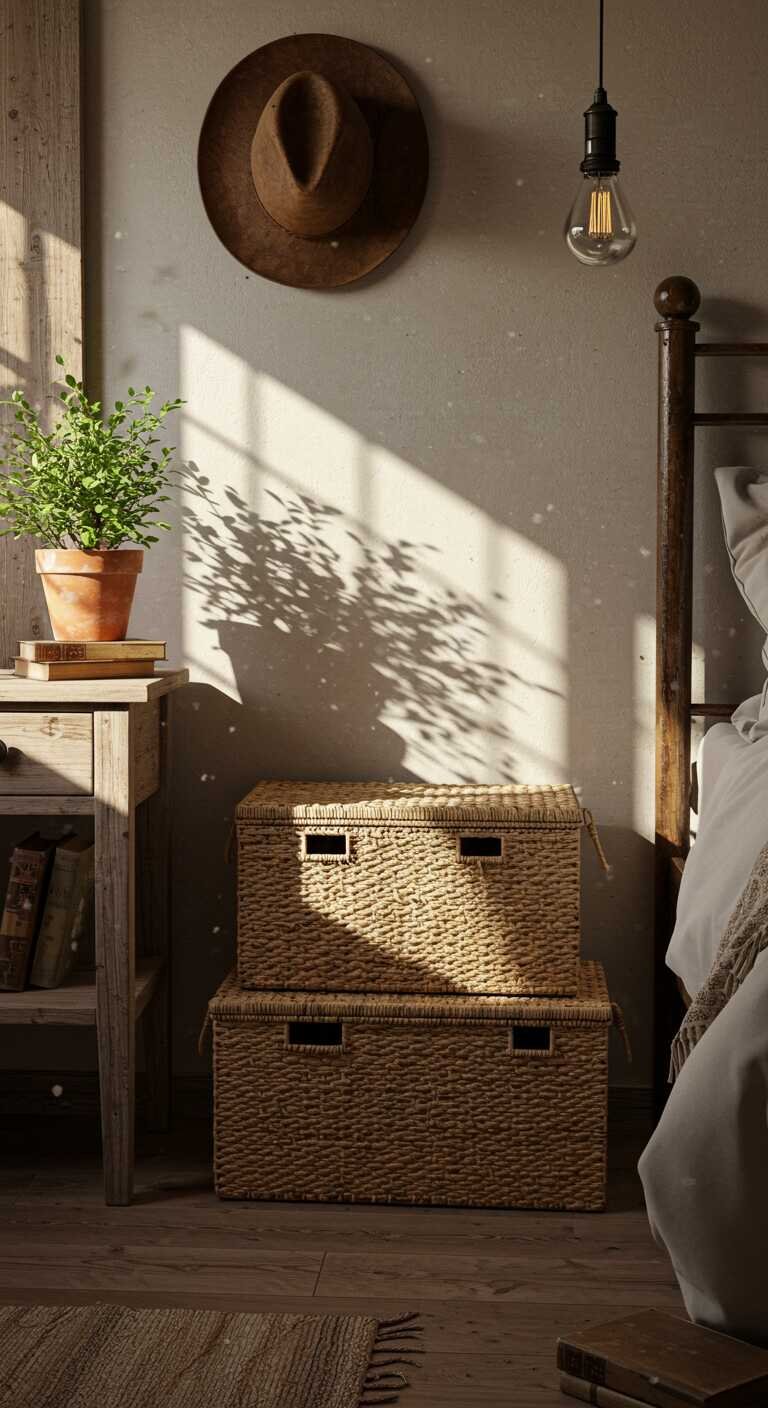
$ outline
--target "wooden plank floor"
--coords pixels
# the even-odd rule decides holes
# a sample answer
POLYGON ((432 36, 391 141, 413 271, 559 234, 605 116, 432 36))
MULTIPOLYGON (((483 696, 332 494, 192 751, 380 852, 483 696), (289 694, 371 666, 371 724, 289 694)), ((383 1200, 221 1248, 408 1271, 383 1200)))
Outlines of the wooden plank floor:
POLYGON ((0 1302, 84 1303, 100 1299, 149 1306, 180 1305, 282 1310, 356 1310, 384 1317, 415 1309, 422 1313, 425 1354, 408 1370, 412 1385, 402 1398, 403 1408, 543 1408, 571 1402, 558 1394, 553 1347, 559 1333, 649 1305, 683 1311, 669 1263, 650 1240, 634 1165, 648 1131, 637 1118, 618 1120, 612 1130, 609 1210, 604 1215, 219 1202, 212 1191, 206 1124, 189 1125, 171 1137, 144 1137, 137 1172, 137 1199, 129 1209, 103 1206, 98 1151, 80 1123, 26 1131, 13 1124, 0 1174, 0 1302))

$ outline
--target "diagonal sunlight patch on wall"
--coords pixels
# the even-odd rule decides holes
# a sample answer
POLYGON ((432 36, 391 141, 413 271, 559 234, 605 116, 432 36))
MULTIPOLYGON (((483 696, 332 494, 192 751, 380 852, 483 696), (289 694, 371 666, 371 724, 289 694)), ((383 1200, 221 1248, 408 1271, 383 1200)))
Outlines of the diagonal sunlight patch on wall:
MULTIPOLYGON (((65 357, 68 370, 79 376, 82 365, 81 291, 82 252, 58 234, 32 223, 28 216, 7 201, 0 201, 0 401, 8 402, 12 391, 19 389, 40 412, 44 429, 51 432, 62 409, 59 397, 61 372, 54 359, 59 352, 65 357)), ((46 633, 48 627, 41 587, 34 571, 32 540, 0 539, 0 658, 4 664, 15 655, 19 638, 46 633)), ((5 188, 22 190, 26 178, 25 204, 41 197, 36 182, 19 149, 14 158, 14 171, 3 171, 5 188)), ((11 404, 0 405, 0 436, 4 440, 16 410, 11 404)), ((40 138, 49 159, 53 160, 48 139, 40 138)))
POLYGON ((562 780, 567 774, 566 572, 560 561, 385 449, 369 443, 350 426, 264 373, 258 373, 193 327, 182 329, 181 394, 188 400, 180 449, 192 466, 182 499, 185 577, 191 591, 183 625, 185 654, 199 678, 232 694, 260 714, 271 741, 276 771, 313 769, 319 775, 420 777, 429 780, 562 780))
MULTIPOLYGON (((633 740, 634 760, 634 823, 637 833, 652 842, 655 838, 655 688, 656 620, 653 615, 642 613, 635 618, 634 633, 634 722, 633 740)), ((706 652, 700 644, 694 642, 692 653, 692 698, 699 701, 705 699, 705 678, 706 652)), ((691 734, 691 756, 693 761, 701 737, 700 720, 693 720, 691 734)))
MULTIPOLYGON (((2 240, 2 254, 0 262, 4 288, 2 312, 0 316, 0 383, 4 399, 17 387, 26 389, 32 350, 30 318, 16 316, 19 308, 23 308, 28 289, 24 258, 27 242, 27 219, 7 202, 0 201, 0 236, 2 240)), ((11 407, 0 407, 0 422, 9 422, 12 414, 11 407)))
POLYGON ((656 624, 653 616, 644 613, 635 617, 633 649, 634 669, 634 721, 632 742, 634 758, 634 826, 639 835, 653 842, 655 835, 655 641, 656 624))
MULTIPOLYGON (((61 352, 72 370, 79 375, 82 359, 80 326, 73 326, 73 310, 80 307, 81 251, 69 241, 57 234, 42 228, 31 228, 26 216, 6 202, 0 200, 0 277, 3 283, 3 306, 0 312, 0 385, 2 397, 7 397, 13 389, 22 389, 35 405, 42 405, 46 411, 48 429, 54 424, 60 410, 55 384, 60 382, 54 356, 61 352)), ((9 407, 0 407, 0 423, 8 422, 13 414, 9 407)))

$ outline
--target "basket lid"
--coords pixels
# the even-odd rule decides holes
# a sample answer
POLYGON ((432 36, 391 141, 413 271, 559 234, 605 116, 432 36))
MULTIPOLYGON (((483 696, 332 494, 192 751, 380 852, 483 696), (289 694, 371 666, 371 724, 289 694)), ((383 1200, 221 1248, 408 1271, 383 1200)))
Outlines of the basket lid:
POLYGON ((240 987, 235 972, 230 973, 209 1003, 209 1019, 247 1022, 263 1018, 292 1020, 311 1019, 380 1021, 385 1022, 486 1021, 494 1024, 531 1021, 565 1025, 610 1024, 614 1019, 602 964, 584 959, 580 964, 578 991, 573 997, 542 996, 454 995, 416 995, 253 990, 240 987))
POLYGON ((583 822, 583 811, 571 785, 490 784, 433 784, 417 782, 315 782, 263 781, 258 783, 236 807, 237 819, 316 821, 355 818, 384 821, 402 820, 492 822, 511 824, 542 824, 580 826, 583 822))

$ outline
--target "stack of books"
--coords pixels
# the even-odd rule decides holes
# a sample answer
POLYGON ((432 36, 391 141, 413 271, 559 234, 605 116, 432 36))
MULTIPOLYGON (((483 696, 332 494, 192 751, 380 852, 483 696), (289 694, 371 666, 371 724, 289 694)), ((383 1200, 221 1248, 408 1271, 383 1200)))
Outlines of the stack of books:
POLYGON ((54 988, 62 984, 73 967, 92 964, 94 869, 94 847, 91 841, 73 834, 60 839, 50 839, 35 831, 18 843, 12 852, 8 884, 0 924, 0 991, 19 991, 28 986, 54 988))
POLYGON ((19 642, 19 654, 15 660, 15 673, 17 677, 44 681, 86 680, 120 678, 139 678, 154 675, 155 662, 166 659, 166 645, 165 641, 127 640, 113 642, 101 641, 74 641, 28 640, 19 642))
POLYGON ((707 1329, 682 1318, 650 1309, 558 1340, 557 1353, 561 1392, 579 1400, 607 1408, 642 1408, 650 1404, 657 1408, 759 1408, 768 1402, 768 1350, 707 1329))

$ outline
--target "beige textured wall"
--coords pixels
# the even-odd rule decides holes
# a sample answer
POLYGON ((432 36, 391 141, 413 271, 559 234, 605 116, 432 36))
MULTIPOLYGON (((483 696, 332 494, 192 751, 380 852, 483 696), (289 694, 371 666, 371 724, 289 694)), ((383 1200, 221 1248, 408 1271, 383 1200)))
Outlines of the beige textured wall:
MULTIPOLYGON (((154 552, 139 591, 135 632, 165 633, 196 681, 178 707, 174 986, 178 1066, 193 1070, 201 1010, 233 955, 233 875, 222 860, 234 804, 258 775, 574 780, 598 816, 616 876, 608 885, 585 850, 585 952, 603 959, 638 1052, 633 1068, 614 1055, 615 1081, 649 1083, 655 420, 654 286, 664 275, 684 271, 702 285, 705 329, 768 336, 768 267, 765 263, 768 9, 761 0, 610 1, 607 38, 608 93, 619 109, 620 156, 641 232, 634 256, 613 271, 586 270, 566 253, 560 230, 578 182, 582 110, 592 95, 594 7, 590 0, 338 0, 286 3, 88 0, 86 22, 88 356, 92 380, 114 396, 133 378, 188 398, 178 444, 208 480, 205 498, 184 503, 173 537, 154 552), (249 50, 292 30, 341 33, 381 48, 414 83, 429 126, 433 165, 425 210, 406 247, 376 277, 340 293, 293 292, 248 275, 217 241, 201 207, 195 171, 196 140, 207 102, 220 79, 249 50)), ((762 453, 759 438, 710 436, 700 462, 699 647, 713 693, 728 697, 758 680, 758 645, 724 570, 708 469, 715 460, 762 453)), ((719 405, 736 404, 751 391, 739 366, 719 405)))

